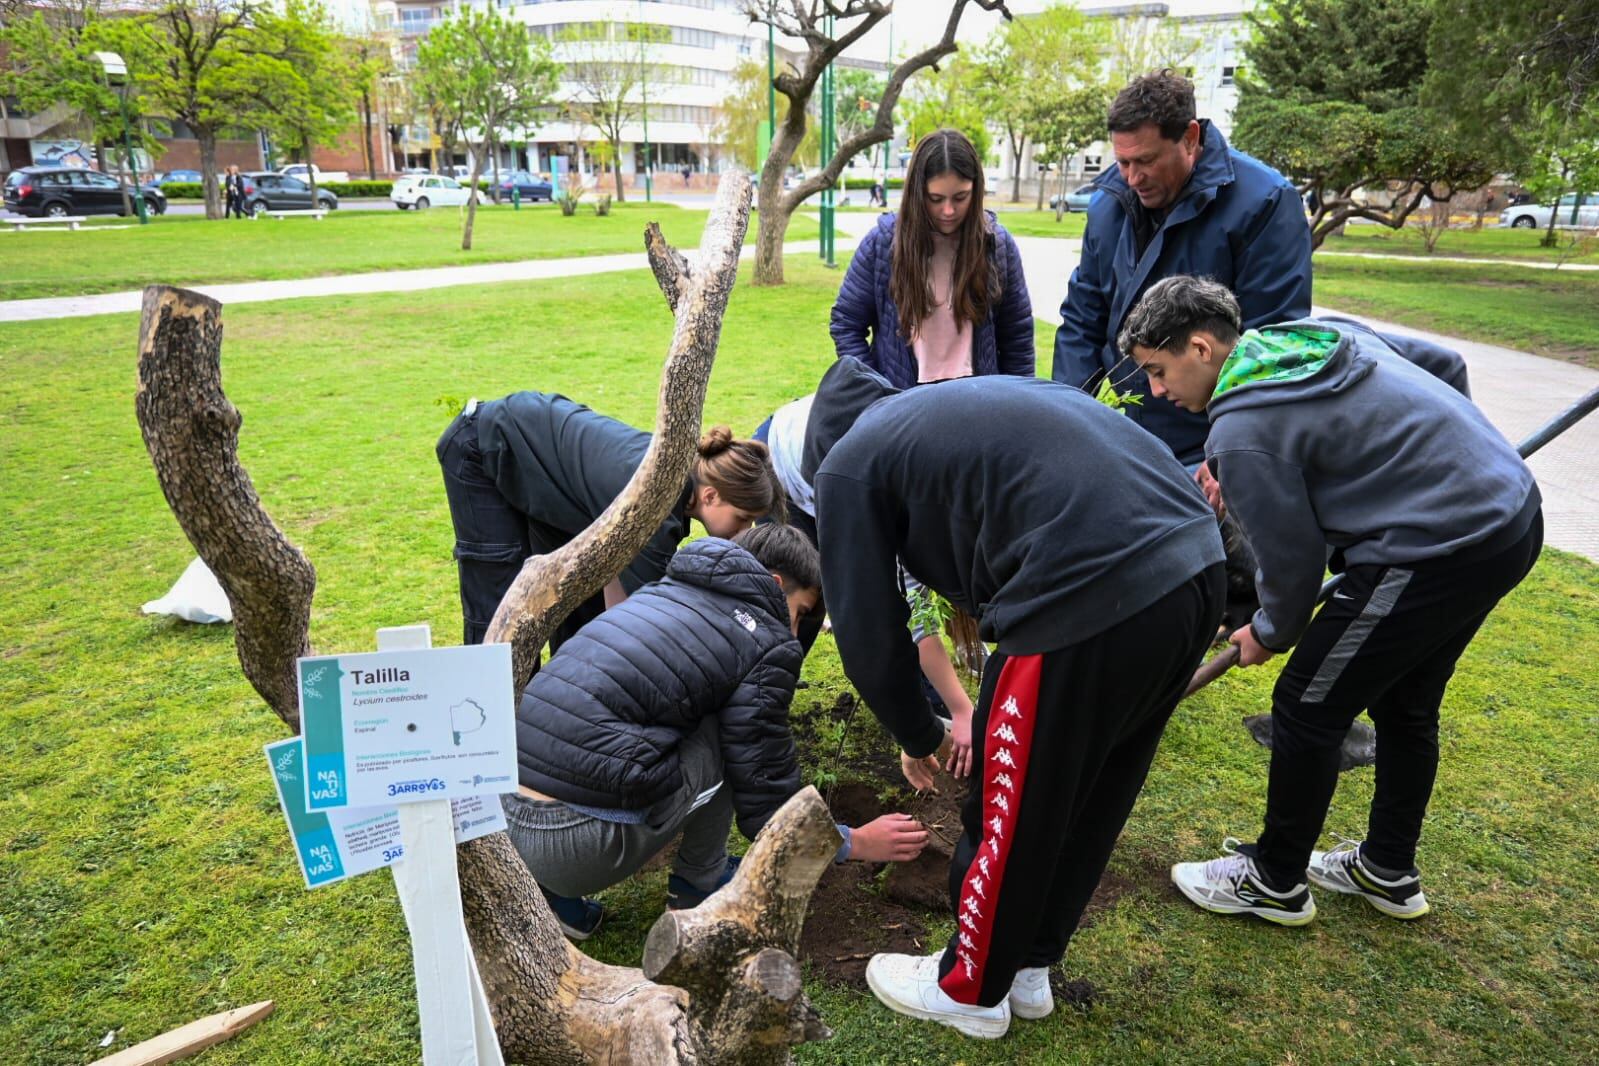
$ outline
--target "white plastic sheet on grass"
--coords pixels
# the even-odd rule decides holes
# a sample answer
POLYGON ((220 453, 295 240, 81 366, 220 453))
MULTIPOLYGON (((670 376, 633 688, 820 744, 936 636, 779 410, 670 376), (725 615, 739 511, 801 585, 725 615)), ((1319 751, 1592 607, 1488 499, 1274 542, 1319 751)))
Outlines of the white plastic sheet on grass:
POLYGON ((230 623, 232 619, 231 606, 225 593, 214 575, 200 558, 195 558, 166 595, 143 605, 143 613, 172 615, 194 623, 230 623))

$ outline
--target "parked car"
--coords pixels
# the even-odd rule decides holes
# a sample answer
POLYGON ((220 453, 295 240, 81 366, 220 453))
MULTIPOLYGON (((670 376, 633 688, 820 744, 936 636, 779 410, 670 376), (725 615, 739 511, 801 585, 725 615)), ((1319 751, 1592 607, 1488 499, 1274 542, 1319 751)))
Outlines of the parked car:
MULTIPOLYGON (((17 169, 7 177, 4 189, 4 203, 9 210, 30 217, 63 217, 77 215, 107 214, 125 215, 123 189, 133 192, 131 187, 112 176, 84 168, 45 166, 30 166, 17 169)), ((145 197, 148 211, 156 215, 164 214, 167 208, 167 199, 160 189, 152 185, 142 185, 138 188, 145 197)))
POLYGON ((404 175, 394 182, 390 198, 400 210, 414 208, 424 210, 432 206, 456 206, 468 203, 472 192, 452 177, 434 174, 420 175, 404 175))
MULTIPOLYGON (((258 171, 243 173, 245 184, 243 205, 245 213, 253 216, 268 210, 308 210, 313 208, 310 188, 305 182, 273 172, 258 171)), ((336 194, 319 187, 315 206, 327 210, 337 210, 340 203, 336 194)))
POLYGON ((181 169, 160 173, 154 180, 153 184, 159 187, 163 187, 170 183, 200 183, 203 179, 202 174, 197 170, 181 169))
POLYGON ((308 183, 310 175, 314 172, 318 186, 327 182, 346 182, 350 181, 348 172, 342 171, 326 171, 312 164, 291 164, 280 169, 277 173, 282 176, 294 178, 308 183))
MULTIPOLYGON (((1091 200, 1098 187, 1092 183, 1081 186, 1065 194, 1065 210, 1069 212, 1087 212, 1091 200)), ((1056 194, 1050 197, 1049 205, 1051 209, 1057 209, 1061 194, 1056 194)))
POLYGON ((510 197, 513 189, 519 190, 521 200, 534 200, 553 201, 553 186, 551 182, 526 170, 501 171, 499 187, 502 200, 510 197))
MULTIPOLYGON (((1577 194, 1566 194, 1557 202, 1555 223, 1557 227, 1599 228, 1599 192, 1583 194, 1581 206, 1577 207, 1577 194), (1571 219, 1576 208, 1576 221, 1571 219)), ((1501 214, 1498 225, 1516 228, 1545 228, 1549 225, 1551 206, 1546 204, 1524 204, 1506 208, 1501 214)))

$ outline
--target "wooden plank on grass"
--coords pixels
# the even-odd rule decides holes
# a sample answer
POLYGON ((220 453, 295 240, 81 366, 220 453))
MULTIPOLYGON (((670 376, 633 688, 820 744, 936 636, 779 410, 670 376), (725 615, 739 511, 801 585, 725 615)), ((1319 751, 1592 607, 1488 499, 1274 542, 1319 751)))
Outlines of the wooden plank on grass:
POLYGON ((255 1004, 219 1013, 196 1021, 97 1061, 93 1066, 161 1066, 187 1057, 213 1045, 229 1039, 269 1015, 275 1008, 274 1001, 263 1001, 255 1004))

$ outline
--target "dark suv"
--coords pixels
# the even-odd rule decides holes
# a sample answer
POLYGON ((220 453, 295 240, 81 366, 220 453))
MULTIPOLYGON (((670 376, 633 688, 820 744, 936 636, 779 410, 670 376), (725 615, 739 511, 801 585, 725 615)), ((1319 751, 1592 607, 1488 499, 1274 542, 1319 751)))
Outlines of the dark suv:
MULTIPOLYGON (((67 167, 31 166, 16 169, 6 179, 4 190, 4 206, 15 213, 33 217, 57 217, 100 214, 125 215, 123 190, 128 189, 131 204, 132 188, 112 176, 88 169, 67 167)), ((142 185, 140 189, 151 214, 165 214, 168 201, 161 190, 152 185, 142 185)))
MULTIPOLYGON (((265 210, 312 210, 310 185, 298 179, 267 171, 242 173, 245 185, 244 211, 253 216, 265 210)), ((326 189, 318 187, 316 208, 332 211, 339 207, 338 195, 326 189)))

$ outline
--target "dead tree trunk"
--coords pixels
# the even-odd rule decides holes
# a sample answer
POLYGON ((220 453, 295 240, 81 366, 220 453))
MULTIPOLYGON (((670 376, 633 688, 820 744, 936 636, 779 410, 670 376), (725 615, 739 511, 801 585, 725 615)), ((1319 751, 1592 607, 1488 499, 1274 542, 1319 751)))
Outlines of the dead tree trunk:
MULTIPOLYGON (((786 1061, 792 1045, 828 1034, 802 993, 795 953, 806 904, 837 842, 831 818, 814 788, 788 801, 754 843, 739 876, 695 913, 666 913, 649 936, 646 959, 651 974, 678 984, 657 984, 639 970, 596 963, 567 943, 534 880, 503 833, 464 844, 459 853, 463 908, 505 1058, 521 1063, 765 1063, 786 1061)), ((241 417, 222 392, 220 377, 221 304, 193 292, 155 285, 146 291, 140 339, 138 418, 162 488, 183 530, 222 584, 233 605, 240 664, 260 695, 286 723, 297 729, 294 659, 307 653, 314 570, 268 517, 235 453, 241 417)), ((748 219, 750 188, 747 174, 726 175, 696 258, 680 255, 651 233, 649 255, 677 322, 663 377, 655 435, 643 462, 621 495, 591 527, 556 553, 530 560, 495 616, 487 639, 512 641, 518 688, 547 634, 572 608, 618 574, 656 528, 684 484, 699 432, 704 395, 748 219)))

